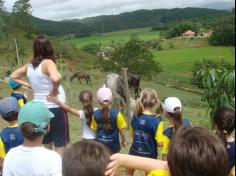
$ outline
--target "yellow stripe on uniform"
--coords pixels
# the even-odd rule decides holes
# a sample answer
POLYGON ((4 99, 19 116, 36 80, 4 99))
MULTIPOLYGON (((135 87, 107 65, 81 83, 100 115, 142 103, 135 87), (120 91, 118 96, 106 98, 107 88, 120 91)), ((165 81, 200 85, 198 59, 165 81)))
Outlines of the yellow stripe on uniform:
POLYGON ((0 140, 0 158, 3 158, 4 159, 6 155, 6 153, 4 145, 1 139, 0 140))
POLYGON ((149 176, 169 176, 169 174, 167 170, 154 170, 156 171, 152 171, 152 172, 147 175, 149 176))
POLYGON ((169 147, 170 141, 170 140, 167 136, 163 135, 163 142, 162 155, 167 155, 169 147))
POLYGON ((121 115, 120 111, 117 117, 117 126, 119 130, 123 129, 127 127, 127 124, 122 114, 121 115))
POLYGON ((164 127, 164 123, 162 122, 161 121, 156 132, 155 139, 157 142, 158 143, 163 143, 163 137, 164 127))
POLYGON ((97 123, 94 118, 95 117, 92 117, 91 128, 92 130, 97 131, 98 127, 97 123))

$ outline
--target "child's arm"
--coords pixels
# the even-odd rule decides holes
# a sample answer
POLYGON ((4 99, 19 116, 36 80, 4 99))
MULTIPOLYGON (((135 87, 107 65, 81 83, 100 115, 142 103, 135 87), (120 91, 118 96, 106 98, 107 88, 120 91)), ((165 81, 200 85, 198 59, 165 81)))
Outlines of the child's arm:
POLYGON ((150 173, 151 171, 158 170, 169 170, 168 167, 167 162, 162 161, 158 160, 151 159, 133 156, 120 154, 116 154, 111 157, 111 161, 109 165, 107 166, 107 170, 105 174, 105 176, 114 176, 121 167, 124 167, 130 169, 135 169, 143 171, 147 173, 150 173))
POLYGON ((124 119, 123 115, 120 113, 119 112, 117 119, 117 126, 119 130, 122 140, 121 144, 122 144, 123 147, 126 147, 126 139, 125 130, 124 129, 126 128, 127 124, 125 120, 124 119))
POLYGON ((125 131, 126 130, 123 129, 119 130, 121 137, 121 141, 122 139, 121 143, 122 147, 126 147, 127 144, 126 139, 125 131))
POLYGON ((80 118, 80 114, 79 111, 73 108, 72 108, 68 105, 60 101, 57 97, 49 96, 47 98, 48 101, 56 103, 57 105, 61 107, 66 111, 76 116, 79 116, 80 118))

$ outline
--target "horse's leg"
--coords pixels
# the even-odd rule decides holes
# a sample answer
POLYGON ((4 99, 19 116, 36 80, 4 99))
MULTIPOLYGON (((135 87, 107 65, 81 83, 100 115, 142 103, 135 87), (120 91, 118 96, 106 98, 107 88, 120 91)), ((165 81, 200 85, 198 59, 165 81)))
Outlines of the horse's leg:
POLYGON ((75 77, 73 75, 70 80, 71 83, 75 77))

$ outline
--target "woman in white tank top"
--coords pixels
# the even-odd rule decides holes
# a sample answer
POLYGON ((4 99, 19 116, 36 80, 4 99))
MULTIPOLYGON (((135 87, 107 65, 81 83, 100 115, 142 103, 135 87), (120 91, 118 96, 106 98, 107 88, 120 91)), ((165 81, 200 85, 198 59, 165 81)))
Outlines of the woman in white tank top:
POLYGON ((33 58, 29 63, 15 71, 11 76, 11 79, 20 84, 33 90, 34 101, 39 101, 45 104, 55 116, 54 120, 51 121, 50 126, 51 128, 49 132, 45 137, 44 142, 45 146, 51 149, 53 145, 59 154, 63 154, 65 146, 69 141, 69 135, 68 120, 67 115, 63 109, 56 104, 52 102, 48 102, 47 99, 48 96, 54 96, 61 100, 59 101, 65 102, 65 93, 61 84, 61 76, 57 69, 55 56, 54 49, 47 36, 41 35, 36 38, 33 45, 33 58), (25 76, 28 76, 29 83, 21 79, 25 76))

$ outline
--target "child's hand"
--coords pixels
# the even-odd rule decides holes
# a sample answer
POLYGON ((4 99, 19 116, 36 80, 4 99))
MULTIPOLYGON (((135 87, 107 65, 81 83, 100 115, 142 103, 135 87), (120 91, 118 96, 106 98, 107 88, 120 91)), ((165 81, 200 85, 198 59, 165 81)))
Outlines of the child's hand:
POLYGON ((111 156, 109 165, 108 165, 106 169, 105 176, 115 176, 118 172, 120 168, 122 165, 122 159, 126 156, 121 154, 120 154, 116 154, 112 156, 111 156))
POLYGON ((61 103, 59 99, 57 97, 53 96, 47 96, 47 101, 52 102, 53 102, 59 105, 61 103))
POLYGON ((28 92, 26 92, 23 94, 26 99, 28 99, 28 92))

